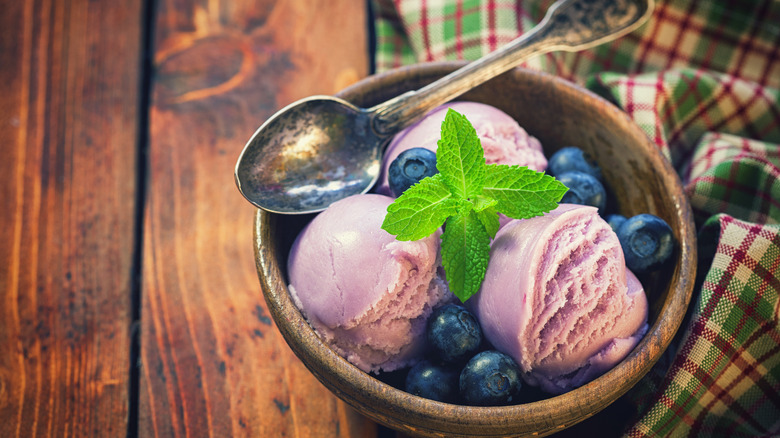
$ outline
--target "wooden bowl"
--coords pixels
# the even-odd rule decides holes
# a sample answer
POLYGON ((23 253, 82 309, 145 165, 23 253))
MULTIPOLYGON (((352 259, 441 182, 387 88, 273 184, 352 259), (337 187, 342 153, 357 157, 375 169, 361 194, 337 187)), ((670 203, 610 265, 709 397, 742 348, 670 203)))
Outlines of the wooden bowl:
MULTIPOLYGON (((254 242, 257 267, 264 295, 275 323, 292 349, 314 375, 335 394, 360 412, 379 423, 411 435, 424 436, 544 436, 571 426, 597 413, 620 397, 645 375, 670 343, 682 320, 692 293, 696 264, 695 230, 691 210, 677 174, 646 135, 626 114, 607 101, 571 83, 549 75, 522 69, 515 69, 488 82, 457 99, 483 102, 496 106, 512 116, 530 133, 540 140, 548 157, 557 149, 570 145, 580 146, 594 157, 602 168, 611 201, 608 208, 628 216, 640 213, 652 213, 665 219, 671 226, 678 242, 674 262, 667 270, 640 277, 649 299, 649 332, 629 355, 613 369, 590 383, 562 395, 507 407, 474 407, 441 403, 412 395, 383 382, 356 368, 324 344, 303 318, 289 296, 285 275, 288 250, 298 232, 311 216, 279 216, 261 211, 256 213, 254 242)), ((409 90, 417 89, 463 65, 459 63, 434 63, 417 65, 370 77, 342 91, 339 95, 363 107, 374 105, 409 90)))

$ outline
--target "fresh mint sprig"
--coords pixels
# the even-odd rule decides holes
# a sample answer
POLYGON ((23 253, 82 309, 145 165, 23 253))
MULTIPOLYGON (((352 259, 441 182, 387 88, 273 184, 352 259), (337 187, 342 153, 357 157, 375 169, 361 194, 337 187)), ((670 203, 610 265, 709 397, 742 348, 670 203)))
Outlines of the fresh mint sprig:
POLYGON ((489 259, 490 243, 499 229, 498 212, 515 219, 523 219, 541 215, 554 209, 567 190, 564 185, 551 176, 520 166, 486 164, 483 148, 474 128, 465 116, 449 108, 441 127, 441 138, 438 143, 437 160, 438 174, 424 179, 408 189, 389 206, 381 228, 403 241, 418 240, 430 235, 445 224, 441 239, 442 262, 450 289, 463 303, 478 291, 484 278, 489 259))

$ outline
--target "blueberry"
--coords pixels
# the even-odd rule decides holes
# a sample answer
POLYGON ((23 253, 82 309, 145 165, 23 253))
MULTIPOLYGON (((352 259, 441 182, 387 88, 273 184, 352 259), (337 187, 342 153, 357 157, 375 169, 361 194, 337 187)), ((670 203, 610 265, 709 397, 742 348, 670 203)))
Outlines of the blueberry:
POLYGON ((458 372, 454 369, 434 364, 425 360, 412 367, 407 375, 405 383, 405 388, 406 392, 422 397, 442 402, 451 403, 457 403, 459 393, 458 380, 459 376, 458 372))
POLYGON ((627 267, 636 273, 650 272, 658 269, 670 258, 674 245, 674 236, 671 228, 663 219, 651 214, 639 214, 629 218, 618 228, 617 232, 624 254, 627 267))
POLYGON ((427 323, 426 334, 428 343, 436 357, 445 363, 456 363, 464 361, 473 355, 479 348, 482 341, 482 332, 479 324, 475 316, 463 306, 456 304, 446 304, 432 311, 427 323))
POLYGON ((419 147, 406 150, 400 153, 391 163, 388 169, 388 180, 390 189, 397 198, 407 189, 421 180, 426 177, 435 175, 438 171, 436 165, 436 153, 428 149, 419 147))
POLYGON ((605 221, 609 224, 613 231, 617 232, 620 225, 628 219, 624 216, 619 214, 610 214, 604 217, 605 221))
POLYGON ((556 177, 570 171, 578 171, 589 174, 600 181, 602 180, 602 175, 600 167, 591 159, 586 155, 582 149, 571 146, 560 149, 548 159, 547 173, 556 177))
POLYGON ((599 180, 589 174, 577 171, 569 171, 557 176, 558 181, 564 184, 569 190, 565 193, 560 202, 565 203, 588 205, 596 207, 601 211, 606 207, 606 192, 604 187, 599 180))
POLYGON ((474 356, 466 365, 461 372, 459 382, 460 395, 468 405, 491 406, 506 405, 517 399, 521 387, 520 376, 520 370, 517 364, 510 356, 495 350, 486 350, 474 356))

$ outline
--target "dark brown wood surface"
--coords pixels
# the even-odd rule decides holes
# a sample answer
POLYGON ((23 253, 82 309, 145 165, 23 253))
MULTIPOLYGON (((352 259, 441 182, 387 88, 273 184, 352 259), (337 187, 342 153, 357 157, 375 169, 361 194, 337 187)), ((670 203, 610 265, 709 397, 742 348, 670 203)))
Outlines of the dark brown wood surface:
POLYGON ((340 436, 349 437, 377 436, 377 427, 335 398, 298 362, 268 317, 254 266, 251 241, 253 208, 237 193, 231 172, 242 146, 262 121, 287 103, 310 94, 335 92, 368 74, 366 3, 352 0, 213 1, 171 0, 31 0, 5 2, 0 10, 0 320, 0 437, 340 436), (144 45, 146 31, 151 32, 151 51, 144 45), (152 92, 147 106, 145 83, 152 92), (148 55, 151 69, 143 68, 148 55))
POLYGON ((33 0, 4 2, 0 12, 0 246, 0 437, 124 436, 127 428, 130 371, 131 305, 137 181, 140 32, 141 1, 33 0))
POLYGON ((261 122, 288 103, 311 94, 335 92, 368 74, 365 3, 348 0, 322 2, 245 0, 201 2, 163 1, 159 3, 155 32, 150 120, 148 188, 144 218, 139 437, 199 436, 376 436, 376 427, 333 397, 296 359, 269 318, 256 275, 251 241, 254 208, 238 194, 232 172, 243 145, 261 122))

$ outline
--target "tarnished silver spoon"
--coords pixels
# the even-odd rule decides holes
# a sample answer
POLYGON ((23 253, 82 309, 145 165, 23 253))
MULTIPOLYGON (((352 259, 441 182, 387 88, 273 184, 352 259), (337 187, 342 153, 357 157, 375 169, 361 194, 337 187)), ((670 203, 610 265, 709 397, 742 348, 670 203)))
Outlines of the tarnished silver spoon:
POLYGON ((297 214, 321 211, 333 202, 351 195, 368 192, 379 176, 383 146, 391 136, 416 121, 432 109, 505 72, 531 57, 553 51, 580 51, 617 38, 635 29, 649 17, 653 8, 653 0, 560 0, 551 6, 543 20, 530 31, 499 49, 416 91, 412 91, 367 109, 359 108, 339 98, 328 96, 313 96, 292 103, 275 114, 262 124, 245 146, 235 168, 236 183, 243 196, 257 207, 272 212, 287 214, 297 214))

